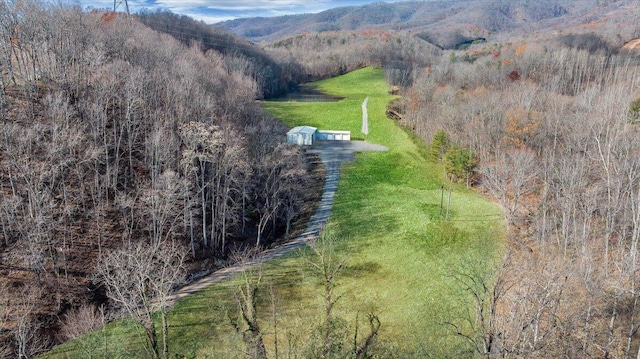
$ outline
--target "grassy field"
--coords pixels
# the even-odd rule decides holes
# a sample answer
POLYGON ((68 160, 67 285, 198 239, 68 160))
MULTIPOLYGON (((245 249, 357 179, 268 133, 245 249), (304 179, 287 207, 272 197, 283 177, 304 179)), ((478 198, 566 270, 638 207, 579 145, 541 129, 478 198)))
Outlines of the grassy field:
MULTIPOLYGON (((504 233, 503 214, 497 206, 462 186, 453 185, 449 221, 440 216, 441 185, 450 186, 444 179, 442 167, 428 162, 426 154, 418 142, 385 115, 385 106, 391 99, 382 69, 366 68, 346 75, 313 84, 323 91, 346 97, 343 101, 318 103, 266 102, 265 108, 290 126, 309 125, 322 129, 349 130, 355 135, 360 134, 362 100, 368 96, 369 130, 367 141, 388 146, 388 153, 360 153, 354 163, 343 166, 333 211, 327 230, 331 235, 336 256, 345 260, 346 266, 337 278, 335 292, 341 296, 336 305, 336 315, 344 321, 344 328, 352 338, 356 319, 371 311, 377 313, 381 322, 378 351, 381 357, 472 357, 468 346, 443 323, 450 321, 462 323, 469 307, 469 295, 449 276, 450 270, 474 265, 489 273, 503 253, 504 233)), ((309 250, 302 250, 263 266, 259 296, 258 311, 266 345, 271 357, 275 357, 275 342, 270 287, 275 295, 279 357, 285 358, 307 345, 322 317, 324 303, 321 283, 308 264, 309 250)), ((232 298, 243 278, 236 278, 216 285, 177 304, 170 314, 171 353, 177 357, 218 358, 244 357, 241 337, 234 332, 228 317, 237 314, 232 298)), ((116 324, 46 355, 52 358, 73 357, 84 349, 95 357, 129 357, 139 355, 139 346, 129 339, 137 337, 133 328, 122 324, 116 324)))

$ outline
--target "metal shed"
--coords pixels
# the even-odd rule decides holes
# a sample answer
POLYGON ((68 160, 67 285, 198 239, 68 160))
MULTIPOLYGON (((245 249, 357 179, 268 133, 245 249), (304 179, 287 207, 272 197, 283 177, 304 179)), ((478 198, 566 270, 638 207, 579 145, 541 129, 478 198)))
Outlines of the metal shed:
POLYGON ((312 145, 316 137, 317 128, 309 126, 299 126, 295 127, 288 131, 287 136, 287 142, 296 144, 301 145, 312 145))
POLYGON ((325 130, 318 130, 317 132, 316 139, 320 140, 337 141, 349 141, 350 139, 350 131, 325 130))

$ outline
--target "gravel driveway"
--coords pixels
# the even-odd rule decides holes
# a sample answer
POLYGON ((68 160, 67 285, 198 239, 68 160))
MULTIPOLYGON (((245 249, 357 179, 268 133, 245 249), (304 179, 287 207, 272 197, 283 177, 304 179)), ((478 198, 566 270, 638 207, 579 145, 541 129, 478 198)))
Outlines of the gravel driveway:
POLYGON ((278 247, 264 251, 257 256, 243 263, 234 265, 218 270, 191 283, 178 289, 168 300, 170 307, 176 302, 192 294, 204 289, 210 285, 237 274, 252 266, 277 258, 297 248, 304 246, 310 240, 317 238, 321 233, 330 216, 336 189, 339 181, 341 163, 354 161, 356 152, 373 151, 387 151, 386 147, 361 141, 317 141, 314 145, 307 148, 308 152, 317 154, 321 159, 327 170, 321 200, 315 213, 307 224, 305 231, 298 235, 288 242, 278 247))

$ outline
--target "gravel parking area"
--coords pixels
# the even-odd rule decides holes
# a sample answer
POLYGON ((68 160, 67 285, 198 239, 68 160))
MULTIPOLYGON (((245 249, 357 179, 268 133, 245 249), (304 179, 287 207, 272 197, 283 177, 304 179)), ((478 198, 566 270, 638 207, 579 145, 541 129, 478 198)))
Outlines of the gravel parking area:
POLYGON ((388 151, 387 147, 362 141, 315 141, 312 146, 308 147, 307 151, 311 153, 317 153, 324 163, 336 161, 341 162, 350 162, 354 160, 354 155, 356 152, 377 151, 388 151))

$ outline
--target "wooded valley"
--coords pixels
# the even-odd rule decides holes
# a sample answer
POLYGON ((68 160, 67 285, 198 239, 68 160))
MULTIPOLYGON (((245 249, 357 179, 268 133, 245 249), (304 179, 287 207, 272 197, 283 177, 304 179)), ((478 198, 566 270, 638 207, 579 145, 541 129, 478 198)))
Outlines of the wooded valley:
MULTIPOLYGON (((568 29, 544 28, 550 18, 575 15, 573 8, 552 0, 554 12, 534 21, 541 26, 529 33, 502 20, 495 33, 468 29, 466 20, 436 33, 378 26, 291 35, 260 46, 231 33, 168 12, 144 13, 133 16, 36 1, 0 1, 0 118, 2 137, 0 145, 0 357, 28 358, 125 315, 144 325, 157 358, 163 353, 155 334, 153 311, 166 315, 165 299, 174 287, 196 276, 232 262, 244 250, 284 240, 310 215, 322 184, 322 169, 314 158, 284 141, 287 126, 265 112, 256 100, 278 96, 305 82, 341 75, 368 66, 383 67, 388 82, 402 95, 387 108, 387 114, 426 144, 430 160, 441 165, 449 180, 467 185, 499 203, 505 213, 508 247, 501 264, 489 277, 460 272, 457 278, 471 298, 470 321, 463 327, 450 323, 452 335, 464 338, 473 354, 488 358, 596 357, 629 358, 640 356, 640 261, 638 249, 640 234, 640 51, 622 46, 640 35, 640 8, 632 1, 604 1, 593 6, 593 18, 573 16, 568 29), (154 282, 141 293, 117 293, 120 288, 144 284, 154 282), (154 303, 143 308, 129 306, 152 298, 154 303), (437 40, 457 38, 444 48, 437 40), (461 49, 454 45, 473 39, 461 49), (134 278, 125 274, 145 273, 134 278)), ((508 16, 531 12, 526 1, 485 1, 508 16)))

